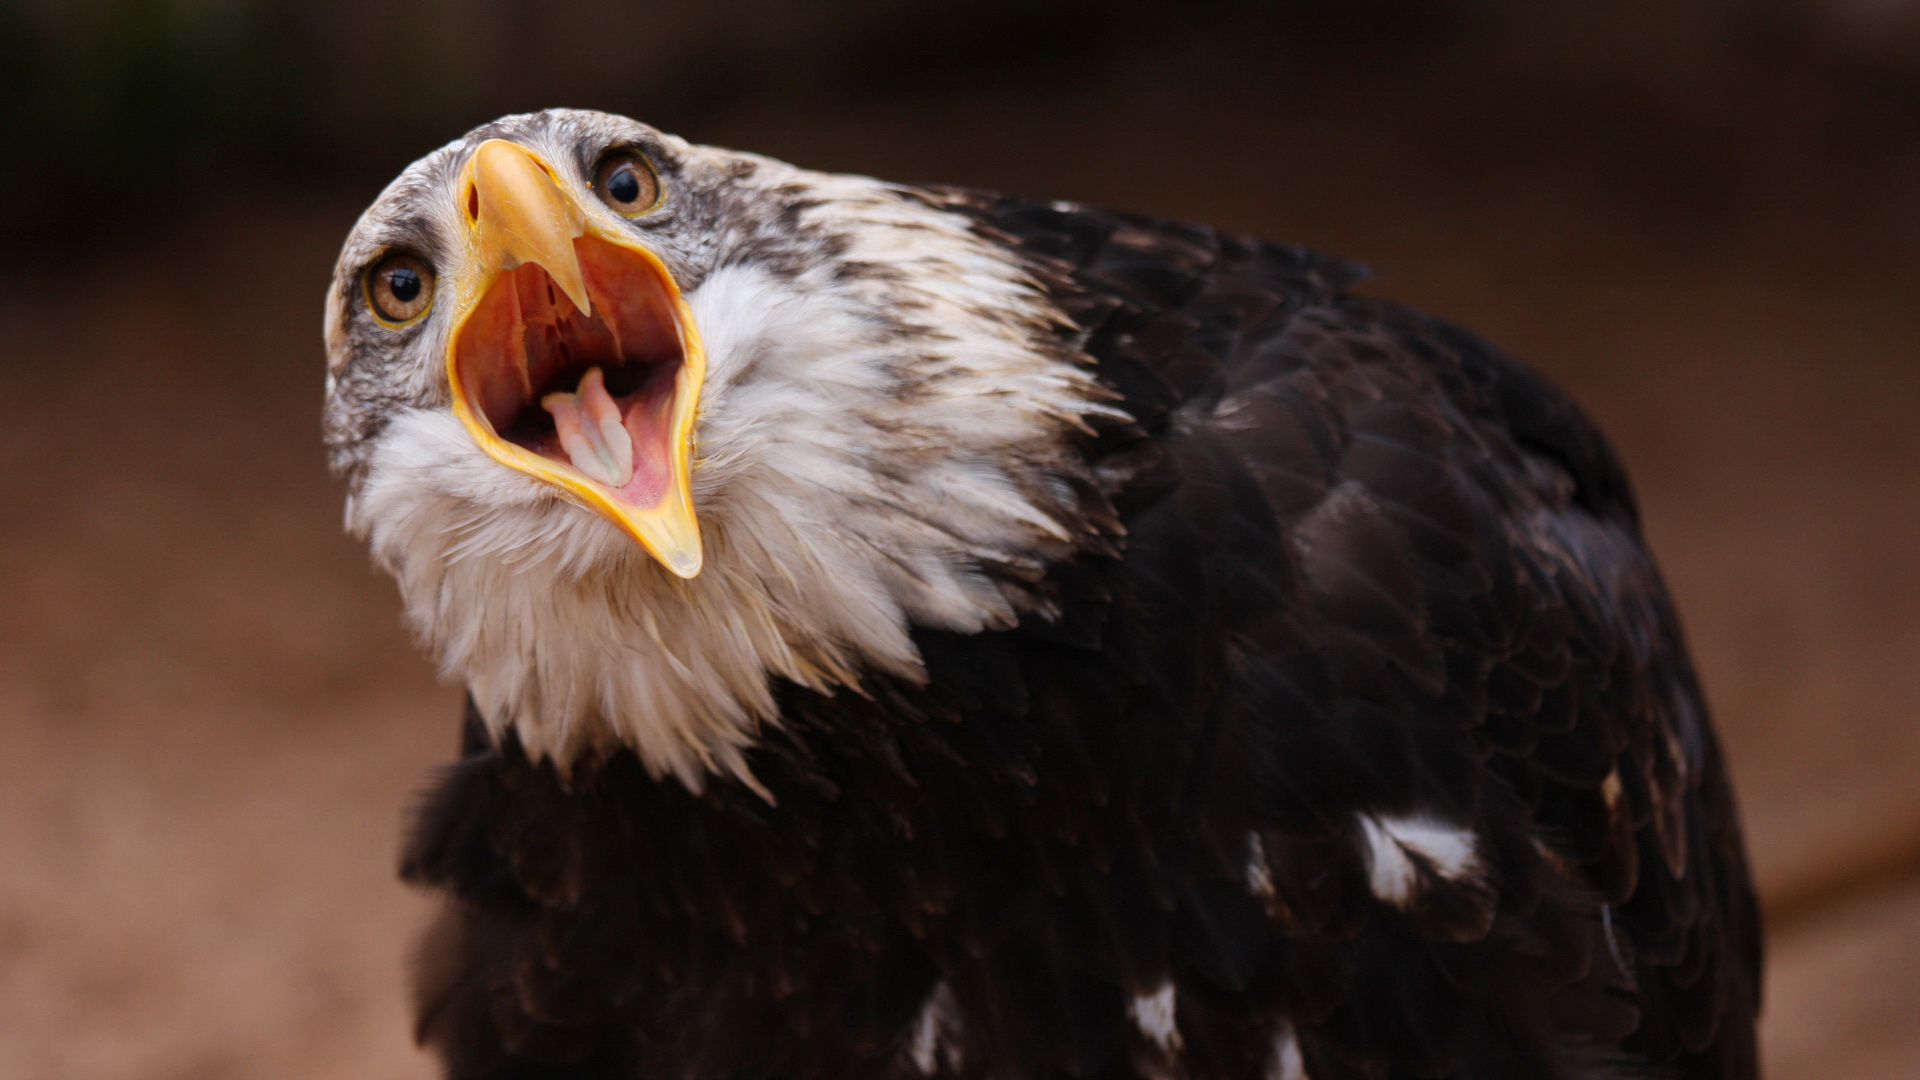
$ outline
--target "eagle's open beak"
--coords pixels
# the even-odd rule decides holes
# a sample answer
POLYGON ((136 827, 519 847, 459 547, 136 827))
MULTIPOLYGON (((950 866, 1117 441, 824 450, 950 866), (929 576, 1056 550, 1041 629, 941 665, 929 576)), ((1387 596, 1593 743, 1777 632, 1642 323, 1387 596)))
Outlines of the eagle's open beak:
POLYGON ((456 192, 469 229, 468 263, 456 276, 458 312, 447 361, 454 410, 481 447, 503 464, 546 481, 619 525, 673 573, 687 579, 699 574, 704 556, 689 486, 693 431, 705 369, 703 348, 687 306, 665 265, 565 189, 538 154, 497 138, 478 147, 456 192))

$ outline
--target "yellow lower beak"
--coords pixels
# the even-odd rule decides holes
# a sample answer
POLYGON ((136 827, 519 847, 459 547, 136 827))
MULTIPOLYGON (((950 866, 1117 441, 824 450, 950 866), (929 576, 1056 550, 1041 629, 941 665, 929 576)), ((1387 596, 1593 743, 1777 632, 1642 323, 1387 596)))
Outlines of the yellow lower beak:
POLYGON ((704 559, 690 484, 693 433, 705 371, 705 356, 687 304, 662 262, 615 226, 602 226, 539 156, 514 143, 492 139, 478 148, 458 189, 470 231, 469 265, 456 278, 460 307, 446 362, 454 409, 476 442, 498 462, 546 481, 621 527, 671 572, 686 579, 699 574, 704 559))

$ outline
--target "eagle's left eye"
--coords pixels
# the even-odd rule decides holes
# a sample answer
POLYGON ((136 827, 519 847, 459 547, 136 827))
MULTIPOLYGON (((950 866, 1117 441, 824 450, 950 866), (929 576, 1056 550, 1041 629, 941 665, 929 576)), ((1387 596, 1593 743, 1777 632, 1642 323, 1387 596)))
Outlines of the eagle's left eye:
POLYGON ((647 161, 637 153, 628 151, 611 154, 596 167, 593 188, 608 205, 618 213, 631 216, 653 209, 660 199, 660 183, 647 161))
POLYGON ((424 315, 431 306, 434 292, 434 277, 431 268, 417 256, 401 253, 387 255, 367 272, 365 283, 367 300, 374 314, 382 323, 396 327, 410 323, 424 315))

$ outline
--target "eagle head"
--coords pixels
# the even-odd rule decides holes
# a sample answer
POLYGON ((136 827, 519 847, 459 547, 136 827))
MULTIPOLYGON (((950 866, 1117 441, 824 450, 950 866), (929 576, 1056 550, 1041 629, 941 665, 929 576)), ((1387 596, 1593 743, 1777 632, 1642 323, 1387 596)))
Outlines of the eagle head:
POLYGON ((695 788, 714 771, 752 781, 743 758, 782 681, 827 694, 874 677, 922 678, 912 627, 981 632, 1047 609, 1041 570, 1111 529, 1078 441, 1092 419, 1113 415, 1037 262, 974 221, 958 195, 802 170, 767 158, 694 145, 620 116, 552 109, 490 123, 412 164, 367 209, 346 240, 327 296, 325 433, 333 467, 349 484, 347 523, 399 583, 411 626, 451 679, 464 683, 493 731, 560 765, 623 747, 695 788))

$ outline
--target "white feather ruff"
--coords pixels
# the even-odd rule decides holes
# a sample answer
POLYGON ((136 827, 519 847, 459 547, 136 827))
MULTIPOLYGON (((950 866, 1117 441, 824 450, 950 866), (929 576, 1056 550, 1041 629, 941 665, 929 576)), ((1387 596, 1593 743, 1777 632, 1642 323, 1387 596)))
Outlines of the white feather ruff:
POLYGON ((566 501, 555 488, 492 461, 438 402, 398 412, 379 430, 349 504, 348 523, 399 582, 410 622, 449 678, 467 684, 496 736, 513 728, 530 754, 562 763, 624 743, 658 774, 671 774, 697 789, 712 770, 748 777, 742 754, 774 712, 772 676, 826 692, 856 686, 863 668, 916 679, 921 666, 908 623, 968 632, 1009 625, 1033 599, 985 575, 981 562, 1036 567, 1076 543, 1063 476, 1076 470, 1070 432, 1107 407, 1087 371, 1034 343, 1058 316, 1010 255, 976 236, 960 216, 911 199, 876 181, 808 173, 764 161, 755 182, 809 185, 807 218, 845 240, 837 257, 782 276, 747 261, 713 270, 687 298, 708 349, 709 371, 697 433, 695 499, 708 559, 696 580, 677 580, 599 515, 566 501), (887 274, 835 274, 847 262, 888 267, 887 274))

